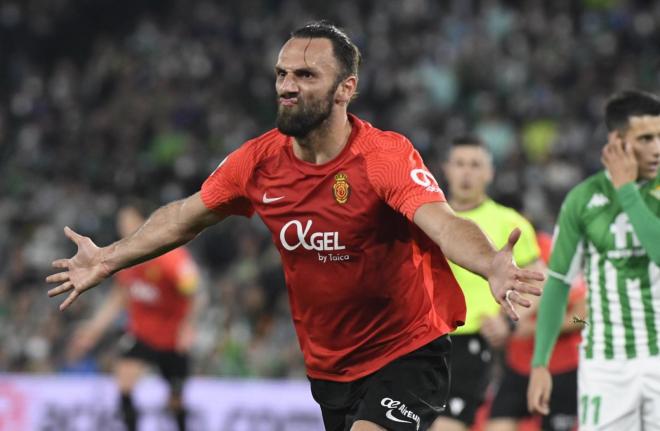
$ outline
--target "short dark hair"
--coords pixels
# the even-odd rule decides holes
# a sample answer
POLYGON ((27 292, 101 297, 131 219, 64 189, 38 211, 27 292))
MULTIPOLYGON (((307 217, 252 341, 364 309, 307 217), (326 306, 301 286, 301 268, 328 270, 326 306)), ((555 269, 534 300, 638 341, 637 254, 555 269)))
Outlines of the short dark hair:
POLYGON ((488 151, 488 149, 482 140, 482 139, 477 136, 471 135, 466 135, 462 136, 456 137, 451 141, 451 148, 462 146, 470 146, 483 148, 484 150, 488 151))
POLYGON ((628 128, 630 117, 649 115, 652 116, 660 116, 660 98, 650 93, 637 90, 625 90, 610 97, 606 103, 605 112, 605 119, 606 125, 609 131, 628 128))
POLYGON ((489 148, 481 138, 475 135, 461 135, 453 138, 450 142, 449 147, 445 149, 444 156, 445 161, 446 159, 448 161, 453 149, 460 147, 470 147, 479 148, 483 150, 488 156, 492 163, 492 154, 489 148))
POLYGON ((324 20, 309 23, 291 33, 291 38, 325 38, 330 40, 332 44, 334 57, 338 60, 341 69, 338 78, 340 81, 346 79, 351 75, 358 76, 358 71, 361 60, 361 55, 359 49, 350 39, 343 30, 332 24, 324 20))

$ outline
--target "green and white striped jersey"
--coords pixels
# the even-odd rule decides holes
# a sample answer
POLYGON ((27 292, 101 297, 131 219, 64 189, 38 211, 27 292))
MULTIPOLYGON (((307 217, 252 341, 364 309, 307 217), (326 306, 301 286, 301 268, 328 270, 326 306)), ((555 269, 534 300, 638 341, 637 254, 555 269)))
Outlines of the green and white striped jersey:
MULTIPOLYGON (((660 329, 660 268, 649 259, 618 200, 616 192, 606 173, 603 171, 590 177, 571 190, 563 204, 555 231, 554 245, 549 265, 549 275, 569 284, 578 271, 582 270, 588 286, 588 323, 583 330, 582 350, 586 358, 629 358, 658 355, 660 348, 658 333, 660 329)), ((660 177, 640 185, 640 192, 645 203, 654 214, 660 216, 660 177)))

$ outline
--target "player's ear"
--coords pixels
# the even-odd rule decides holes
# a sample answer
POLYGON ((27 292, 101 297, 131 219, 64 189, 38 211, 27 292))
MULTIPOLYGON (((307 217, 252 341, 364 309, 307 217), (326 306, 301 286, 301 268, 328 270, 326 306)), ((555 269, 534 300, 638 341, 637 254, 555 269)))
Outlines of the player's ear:
POLYGON ((348 104, 352 99, 356 93, 357 89, 358 79, 355 75, 350 75, 349 77, 340 82, 337 88, 335 95, 335 99, 338 103, 343 104, 348 104))

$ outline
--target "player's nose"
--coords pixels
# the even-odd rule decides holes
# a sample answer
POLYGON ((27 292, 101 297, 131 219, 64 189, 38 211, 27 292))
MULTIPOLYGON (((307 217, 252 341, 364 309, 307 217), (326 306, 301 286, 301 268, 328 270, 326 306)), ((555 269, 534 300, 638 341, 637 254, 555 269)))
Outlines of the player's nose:
POLYGON ((660 135, 656 135, 653 141, 653 152, 654 156, 659 157, 660 157, 660 135))
POLYGON ((281 97, 286 97, 283 95, 290 94, 296 94, 299 89, 296 82, 295 78, 291 74, 287 74, 278 81, 277 87, 278 93, 281 97))

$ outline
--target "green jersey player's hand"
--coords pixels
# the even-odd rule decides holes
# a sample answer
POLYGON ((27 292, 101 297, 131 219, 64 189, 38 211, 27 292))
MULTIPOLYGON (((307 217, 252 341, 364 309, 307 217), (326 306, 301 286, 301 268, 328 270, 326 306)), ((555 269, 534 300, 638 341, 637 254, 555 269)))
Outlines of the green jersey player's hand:
POLYGON ((611 177, 612 184, 617 189, 627 183, 635 181, 638 175, 638 163, 633 151, 632 145, 627 145, 616 131, 610 133, 608 143, 603 149, 601 159, 611 177))

